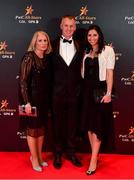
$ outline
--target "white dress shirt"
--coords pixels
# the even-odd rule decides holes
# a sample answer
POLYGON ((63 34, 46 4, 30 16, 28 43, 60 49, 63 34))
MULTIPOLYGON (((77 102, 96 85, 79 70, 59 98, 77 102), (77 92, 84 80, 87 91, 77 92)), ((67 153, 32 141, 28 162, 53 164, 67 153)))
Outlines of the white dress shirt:
POLYGON ((64 37, 62 35, 62 38, 60 40, 60 45, 59 52, 61 56, 67 65, 68 66, 69 66, 76 52, 76 50, 73 39, 71 38, 68 40, 72 40, 72 43, 67 43, 69 42, 64 43, 63 41, 64 37))

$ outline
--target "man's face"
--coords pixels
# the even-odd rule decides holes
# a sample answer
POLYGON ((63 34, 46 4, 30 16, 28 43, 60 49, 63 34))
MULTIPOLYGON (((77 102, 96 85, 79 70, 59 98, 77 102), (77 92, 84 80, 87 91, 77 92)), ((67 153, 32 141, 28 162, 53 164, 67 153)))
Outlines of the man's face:
POLYGON ((76 23, 74 19, 64 18, 63 18, 61 22, 61 23, 60 27, 62 31, 62 35, 67 39, 71 38, 73 34, 76 29, 76 23))

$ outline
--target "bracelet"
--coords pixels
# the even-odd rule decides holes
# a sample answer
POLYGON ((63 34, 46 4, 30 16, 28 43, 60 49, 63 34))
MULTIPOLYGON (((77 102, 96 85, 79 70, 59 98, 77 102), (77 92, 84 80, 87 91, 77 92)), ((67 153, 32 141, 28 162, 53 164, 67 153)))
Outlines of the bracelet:
POLYGON ((30 104, 30 106, 32 105, 28 102, 29 103, 25 104, 25 106, 29 106, 30 104))
POLYGON ((106 94, 107 96, 111 96, 111 92, 107 92, 106 94))

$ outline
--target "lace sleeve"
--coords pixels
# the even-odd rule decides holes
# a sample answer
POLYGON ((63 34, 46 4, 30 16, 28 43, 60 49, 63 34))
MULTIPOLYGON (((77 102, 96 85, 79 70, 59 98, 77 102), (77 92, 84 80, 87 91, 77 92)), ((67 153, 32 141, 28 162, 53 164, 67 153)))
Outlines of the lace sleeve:
POLYGON ((29 93, 28 89, 29 85, 28 82, 29 84, 29 79, 32 66, 32 61, 33 63, 32 58, 33 57, 29 55, 31 54, 25 54, 23 58, 22 59, 20 70, 20 90, 22 98, 25 104, 29 102, 30 102, 29 94, 28 91, 29 93))

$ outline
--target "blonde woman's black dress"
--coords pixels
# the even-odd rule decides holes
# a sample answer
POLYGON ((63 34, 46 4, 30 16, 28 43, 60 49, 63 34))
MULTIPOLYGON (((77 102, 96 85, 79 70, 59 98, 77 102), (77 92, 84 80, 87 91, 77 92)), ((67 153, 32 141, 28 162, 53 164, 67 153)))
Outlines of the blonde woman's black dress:
POLYGON ((46 124, 48 117, 48 113, 50 93, 50 59, 49 55, 45 55, 45 57, 41 59, 33 52, 27 52, 22 59, 20 71, 19 88, 19 96, 20 104, 25 104, 28 102, 30 102, 32 106, 36 106, 37 108, 37 117, 23 117, 25 116, 20 117, 19 130, 19 132, 25 133, 30 136, 37 137, 44 135, 44 131, 46 126, 46 124))

